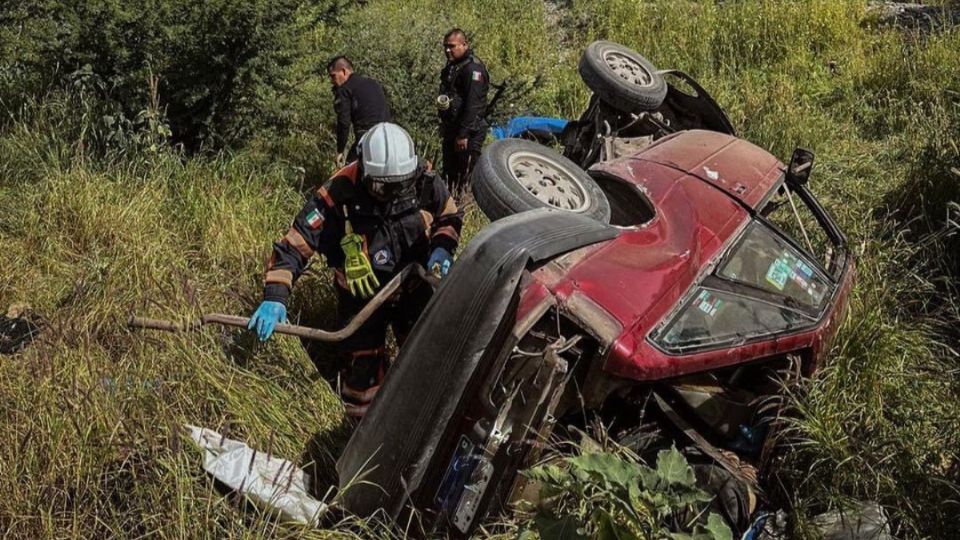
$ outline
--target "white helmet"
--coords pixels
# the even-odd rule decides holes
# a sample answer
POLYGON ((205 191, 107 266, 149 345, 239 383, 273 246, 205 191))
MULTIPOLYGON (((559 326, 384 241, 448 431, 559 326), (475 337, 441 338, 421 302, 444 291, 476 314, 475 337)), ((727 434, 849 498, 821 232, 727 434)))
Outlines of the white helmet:
POLYGON ((413 177, 417 171, 418 161, 412 139, 406 130, 393 123, 383 122, 375 125, 362 136, 359 143, 363 171, 366 176, 381 182, 390 184, 402 182, 413 177))

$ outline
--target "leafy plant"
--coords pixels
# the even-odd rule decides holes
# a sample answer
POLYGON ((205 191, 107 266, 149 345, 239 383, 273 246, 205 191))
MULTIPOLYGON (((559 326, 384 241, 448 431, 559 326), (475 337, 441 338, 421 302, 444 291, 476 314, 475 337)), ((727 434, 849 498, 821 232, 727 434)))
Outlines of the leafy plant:
POLYGON ((66 91, 78 74, 98 82, 97 97, 111 113, 110 132, 119 133, 126 123, 139 123, 138 112, 150 109, 152 99, 165 114, 174 141, 192 149, 240 145, 261 129, 278 126, 286 104, 278 96, 291 92, 308 67, 319 65, 323 61, 301 62, 313 52, 305 38, 314 27, 336 14, 337 0, 261 0, 240 3, 218 0, 198 3, 181 0, 157 0, 144 5, 123 3, 117 0, 85 0, 74 2, 42 0, 28 3, 14 2, 0 5, 0 102, 12 109, 54 91, 66 91))
POLYGON ((542 465, 526 471, 525 476, 541 483, 540 495, 541 503, 531 527, 521 534, 521 538, 532 535, 534 529, 543 540, 569 540, 591 538, 615 540, 634 538, 671 538, 675 540, 732 540, 732 533, 719 514, 711 513, 703 520, 706 504, 713 498, 696 486, 694 472, 680 452, 674 447, 659 452, 655 469, 633 459, 627 454, 591 453, 565 458, 559 463, 542 465))

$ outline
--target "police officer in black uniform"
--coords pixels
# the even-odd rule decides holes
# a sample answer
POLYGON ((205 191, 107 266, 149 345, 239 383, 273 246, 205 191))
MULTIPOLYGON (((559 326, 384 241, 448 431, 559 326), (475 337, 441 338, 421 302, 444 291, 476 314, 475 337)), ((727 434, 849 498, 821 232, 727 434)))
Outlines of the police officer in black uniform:
POLYGON ((470 172, 480 153, 487 127, 485 116, 489 83, 488 73, 483 63, 475 56, 468 43, 464 31, 455 27, 444 36, 443 46, 448 61, 441 73, 441 83, 437 102, 441 123, 443 171, 451 190, 458 190, 467 187, 470 172))
POLYGON ((337 56, 328 63, 327 69, 333 88, 335 113, 337 118, 336 131, 336 150, 335 163, 337 167, 341 167, 357 158, 357 144, 364 133, 377 123, 391 121, 391 113, 383 88, 376 80, 356 74, 350 60, 344 56, 337 56), (345 155, 351 123, 354 131, 354 143, 345 155))

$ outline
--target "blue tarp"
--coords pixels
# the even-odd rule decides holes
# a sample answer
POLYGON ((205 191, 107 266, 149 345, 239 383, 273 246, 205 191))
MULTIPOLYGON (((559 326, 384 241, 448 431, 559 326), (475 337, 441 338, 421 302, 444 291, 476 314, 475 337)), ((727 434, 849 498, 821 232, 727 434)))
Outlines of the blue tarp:
POLYGON ((491 129, 492 136, 496 139, 513 138, 518 137, 524 133, 530 131, 535 131, 545 133, 550 133, 559 136, 569 121, 566 119, 551 117, 522 116, 511 118, 505 126, 493 126, 491 129))

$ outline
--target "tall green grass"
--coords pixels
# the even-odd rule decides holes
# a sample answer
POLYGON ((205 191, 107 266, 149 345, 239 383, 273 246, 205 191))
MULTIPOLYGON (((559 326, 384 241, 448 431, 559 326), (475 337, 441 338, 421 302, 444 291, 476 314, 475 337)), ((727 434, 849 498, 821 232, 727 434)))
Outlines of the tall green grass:
MULTIPOLYGON (((121 137, 102 126, 96 94, 64 90, 7 111, 0 143, 0 308, 23 301, 45 322, 42 336, 22 353, 0 360, 0 529, 12 537, 135 537, 379 536, 397 534, 352 523, 317 532, 280 524, 216 494, 178 428, 188 422, 222 429, 256 447, 311 464, 321 486, 334 483, 332 465, 347 432, 337 399, 295 340, 283 337, 259 346, 244 332, 210 328, 184 336, 126 330, 129 313, 176 319, 213 311, 248 315, 258 302, 263 259, 302 201, 300 194, 329 172, 332 151, 330 93, 323 78, 306 78, 282 101, 285 121, 252 134, 249 145, 216 155, 187 157, 152 137, 121 137)), ((797 144, 811 148, 819 156, 812 187, 838 220, 858 257, 858 281, 828 365, 797 398, 796 446, 781 463, 781 496, 796 505, 798 518, 858 497, 879 500, 893 516, 901 538, 944 538, 957 528, 960 432, 960 384, 957 355, 958 235, 941 232, 953 201, 960 200, 960 161, 960 31, 944 28, 930 34, 871 26, 863 2, 822 0, 694 2, 600 0, 557 3, 373 1, 342 6, 333 23, 320 22, 303 38, 315 59, 345 51, 363 71, 384 81, 400 121, 411 128, 425 155, 437 155, 432 101, 442 57, 439 38, 452 25, 465 27, 495 80, 527 81, 527 88, 504 104, 510 112, 576 116, 589 94, 575 73, 579 52, 591 39, 612 39, 639 50, 661 68, 680 68, 693 74, 727 110, 743 136, 785 159, 797 144)), ((330 284, 321 270, 299 283, 291 313, 308 321, 331 321, 330 284)), ((474 211, 468 225, 473 231, 483 223, 474 211)))
MULTIPOLYGON (((126 317, 137 312, 163 318, 194 316, 203 310, 247 314, 254 305, 267 242, 288 219, 286 212, 298 199, 280 171, 254 166, 240 156, 182 163, 175 155, 123 160, 95 170, 82 165, 42 170, 38 182, 5 182, 0 197, 3 260, 0 264, 3 305, 22 301, 43 318, 44 335, 25 352, 0 362, 0 390, 4 402, 2 458, 2 528, 16 536, 126 536, 131 531, 179 530, 186 536, 232 531, 243 535, 256 520, 228 511, 197 473, 197 463, 179 433, 183 423, 223 426, 273 452, 295 458, 304 453, 311 438, 328 442, 328 452, 335 452, 342 423, 337 399, 314 373, 297 343, 283 339, 259 348, 244 333, 213 330, 182 336, 152 335, 125 330, 126 317)), ((317 457, 320 475, 330 479, 333 453, 317 457)))

